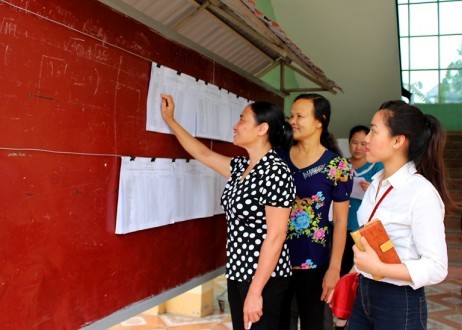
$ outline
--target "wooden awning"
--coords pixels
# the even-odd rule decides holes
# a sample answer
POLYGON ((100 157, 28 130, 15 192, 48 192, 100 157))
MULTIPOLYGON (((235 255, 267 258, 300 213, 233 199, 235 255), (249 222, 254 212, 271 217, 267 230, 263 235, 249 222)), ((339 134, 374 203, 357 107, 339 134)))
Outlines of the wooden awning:
POLYGON ((259 80, 267 73, 279 67, 279 90, 283 93, 309 91, 329 91, 335 94, 343 90, 318 67, 287 37, 278 24, 268 19, 256 8, 253 0, 157 0, 153 1, 139 0, 98 0, 149 26, 168 38, 172 39, 205 55, 237 72, 259 80), (304 85, 296 88, 290 88, 286 85, 284 77, 288 69, 301 77, 304 85))

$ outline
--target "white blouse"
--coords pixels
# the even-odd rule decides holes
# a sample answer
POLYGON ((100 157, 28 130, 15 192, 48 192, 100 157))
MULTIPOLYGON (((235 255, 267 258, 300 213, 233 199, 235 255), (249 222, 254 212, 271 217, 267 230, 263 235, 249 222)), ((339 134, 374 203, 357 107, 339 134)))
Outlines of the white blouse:
MULTIPOLYGON (((382 279, 382 281, 398 285, 408 285, 415 289, 428 285, 436 284, 444 280, 447 275, 448 267, 447 247, 445 237, 444 217, 445 207, 437 191, 431 183, 421 175, 416 173, 415 163, 411 161, 402 167, 394 174, 379 185, 383 170, 373 176, 373 180, 366 192, 358 213, 358 221, 360 226, 366 223, 376 203, 391 184, 393 188, 380 204, 373 218, 377 218, 381 220, 387 232, 390 237, 401 260, 407 267, 413 283, 389 278, 382 279)), ((355 269, 366 277, 372 278, 372 275, 355 269)))

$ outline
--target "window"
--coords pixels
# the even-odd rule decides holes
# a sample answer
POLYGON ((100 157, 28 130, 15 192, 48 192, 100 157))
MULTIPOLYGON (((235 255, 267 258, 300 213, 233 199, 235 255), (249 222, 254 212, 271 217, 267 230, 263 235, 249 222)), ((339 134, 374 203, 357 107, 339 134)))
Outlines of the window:
POLYGON ((413 94, 413 103, 462 103, 462 0, 398 0, 398 9, 402 76, 403 86, 413 94))

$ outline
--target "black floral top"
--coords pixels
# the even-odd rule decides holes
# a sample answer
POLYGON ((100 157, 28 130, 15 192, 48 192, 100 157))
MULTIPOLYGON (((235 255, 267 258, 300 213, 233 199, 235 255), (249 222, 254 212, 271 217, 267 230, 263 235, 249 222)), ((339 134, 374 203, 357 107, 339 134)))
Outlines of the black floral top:
MULTIPOLYGON (((231 162, 231 176, 228 181, 221 198, 221 203, 227 217, 227 254, 226 277, 230 279, 243 282, 252 280, 258 265, 261 247, 267 232, 265 206, 291 208, 295 198, 295 190, 293 180, 288 167, 272 149, 259 161, 241 183, 241 178, 249 164, 249 160, 244 157, 234 157, 231 162)), ((287 247, 284 243, 277 265, 271 276, 276 277, 287 277, 291 275, 291 267, 287 247)))
POLYGON ((291 263, 294 269, 312 269, 327 265, 330 260, 330 252, 333 226, 329 219, 329 209, 332 202, 349 201, 352 188, 353 169, 347 159, 341 157, 327 149, 319 160, 305 168, 299 169, 292 163, 289 152, 284 150, 278 150, 279 155, 288 163, 296 186, 296 199, 291 212, 288 229, 287 243, 289 248, 291 263))

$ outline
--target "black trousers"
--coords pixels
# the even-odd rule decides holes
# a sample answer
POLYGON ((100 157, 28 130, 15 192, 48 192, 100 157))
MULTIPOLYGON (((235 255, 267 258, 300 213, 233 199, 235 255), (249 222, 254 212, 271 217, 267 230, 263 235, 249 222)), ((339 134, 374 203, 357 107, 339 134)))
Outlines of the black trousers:
POLYGON ((346 242, 344 252, 341 265, 341 270, 340 274, 341 276, 346 274, 349 273, 353 266, 354 262, 353 263, 354 255, 352 247, 354 246, 354 241, 351 236, 349 231, 348 233, 347 231, 347 235, 346 242))
MULTIPOLYGON (((251 330, 279 330, 279 321, 283 297, 288 288, 289 282, 289 278, 285 278, 279 277, 275 278, 271 277, 267 282, 262 293, 263 301, 263 314, 259 321, 259 322, 252 324, 251 330)), ((233 330, 241 330, 245 329, 244 326, 243 307, 246 296, 251 283, 249 282, 240 282, 232 280, 227 280, 228 299, 232 318, 233 330)))
POLYGON ((307 270, 293 270, 293 275, 290 281, 289 287, 283 299, 279 330, 287 330, 291 329, 291 318, 293 319, 291 311, 291 303, 294 297, 296 300, 301 330, 320 330, 324 329, 324 315, 325 303, 321 301, 322 287, 322 282, 328 266, 307 270))

